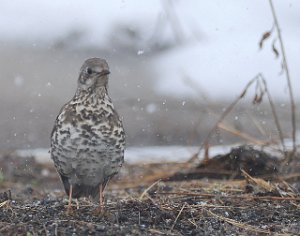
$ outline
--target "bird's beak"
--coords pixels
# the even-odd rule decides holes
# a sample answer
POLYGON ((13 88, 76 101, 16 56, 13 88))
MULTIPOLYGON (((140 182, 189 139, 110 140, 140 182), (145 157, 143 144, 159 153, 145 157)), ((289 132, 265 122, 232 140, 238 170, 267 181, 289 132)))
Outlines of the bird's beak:
POLYGON ((110 74, 110 71, 108 70, 103 70, 97 74, 99 74, 101 76, 110 74))

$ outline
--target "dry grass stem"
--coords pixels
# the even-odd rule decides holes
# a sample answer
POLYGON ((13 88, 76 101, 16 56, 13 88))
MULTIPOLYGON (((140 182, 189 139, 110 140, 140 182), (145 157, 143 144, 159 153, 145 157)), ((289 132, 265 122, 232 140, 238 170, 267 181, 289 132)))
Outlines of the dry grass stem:
POLYGON ((173 230, 177 222, 177 221, 181 214, 187 203, 185 202, 182 207, 177 216, 175 219, 175 220, 171 228, 171 230, 173 230))
POLYGON ((257 118, 256 120, 249 112, 247 112, 247 116, 250 118, 252 122, 255 126, 262 136, 267 136, 267 134, 263 127, 262 126, 258 120, 257 122, 257 118))
MULTIPOLYGON (((206 210, 209 214, 216 218, 223 220, 226 222, 231 224, 237 227, 245 229, 249 231, 250 231, 258 233, 264 233, 268 234, 272 233, 268 230, 266 230, 260 229, 251 225, 244 223, 239 222, 235 220, 218 215, 209 210, 206 210)), ((278 233, 277 235, 279 235, 278 233)))
POLYGON ((227 198, 234 199, 234 198, 238 199, 257 200, 269 200, 284 201, 288 200, 293 201, 300 201, 300 197, 294 197, 274 196, 263 196, 243 195, 222 195, 207 193, 194 193, 174 192, 159 192, 155 194, 162 195, 170 195, 189 196, 200 197, 217 198, 221 199, 222 198, 227 198))
POLYGON ((284 69, 287 81, 290 99, 291 109, 291 113, 292 131, 293 149, 292 154, 295 154, 297 150, 296 141, 296 119, 295 110, 296 110, 293 92, 293 87, 292 87, 290 75, 287 60, 285 49, 281 33, 281 31, 278 20, 272 0, 269 0, 269 2, 273 17, 276 30, 280 45, 282 56, 283 69, 284 69))
POLYGON ((276 187, 269 182, 266 181, 260 178, 255 178, 249 175, 246 171, 242 170, 241 170, 246 179, 247 182, 252 184, 256 185, 262 189, 266 190, 267 192, 271 192, 277 189, 276 188, 276 187))
POLYGON ((284 153, 286 154, 286 148, 284 142, 284 138, 282 130, 277 114, 276 109, 271 96, 270 92, 269 92, 267 84, 265 79, 261 73, 260 75, 261 79, 264 85, 264 86, 268 99, 272 112, 275 124, 277 128, 278 132, 282 147, 284 153))
POLYGON ((0 203, 0 208, 4 207, 4 206, 8 205, 10 200, 7 200, 0 203))
POLYGON ((218 125, 218 129, 219 128, 230 133, 248 141, 254 144, 259 145, 265 145, 270 143, 268 142, 262 141, 255 138, 234 128, 229 126, 225 126, 223 123, 219 123, 218 125))
POLYGON ((161 181, 160 179, 158 180, 151 185, 143 191, 143 192, 139 198, 140 202, 148 192, 150 189, 151 189, 161 181))
MULTIPOLYGON (((245 95, 250 86, 256 81, 258 80, 259 76, 260 75, 256 75, 255 77, 250 80, 244 88, 239 96, 229 105, 221 115, 208 134, 205 139, 204 143, 209 142, 209 140, 211 136, 215 131, 218 127, 218 126, 224 119, 233 109, 236 105, 245 95)), ((203 148, 203 143, 196 154, 198 156, 203 148)))

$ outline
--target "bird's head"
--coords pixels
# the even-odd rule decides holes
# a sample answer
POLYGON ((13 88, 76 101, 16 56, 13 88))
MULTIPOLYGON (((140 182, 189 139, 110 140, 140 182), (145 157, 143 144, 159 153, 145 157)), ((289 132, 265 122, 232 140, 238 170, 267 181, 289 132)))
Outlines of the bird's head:
POLYGON ((101 87, 105 87, 106 89, 108 82, 108 74, 110 73, 108 64, 107 64, 106 60, 99 58, 90 58, 85 61, 82 66, 80 70, 80 72, 78 80, 78 88, 81 90, 88 90, 92 91, 97 88, 101 87))

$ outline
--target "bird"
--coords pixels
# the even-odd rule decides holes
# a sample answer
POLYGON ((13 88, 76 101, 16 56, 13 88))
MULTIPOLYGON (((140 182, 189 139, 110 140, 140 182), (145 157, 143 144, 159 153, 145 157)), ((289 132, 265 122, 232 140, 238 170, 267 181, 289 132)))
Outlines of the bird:
POLYGON ((119 172, 124 162, 125 138, 125 133, 121 119, 115 109, 111 99, 108 93, 108 83, 110 71, 108 64, 105 59, 97 58, 90 58, 85 60, 80 70, 78 79, 76 92, 72 99, 62 107, 56 119, 51 135, 51 143, 50 150, 51 158, 63 184, 67 195, 69 196, 68 208, 68 212, 72 212, 72 208, 71 204, 72 198, 89 197, 99 200, 99 210, 103 210, 103 192, 110 179, 119 172))

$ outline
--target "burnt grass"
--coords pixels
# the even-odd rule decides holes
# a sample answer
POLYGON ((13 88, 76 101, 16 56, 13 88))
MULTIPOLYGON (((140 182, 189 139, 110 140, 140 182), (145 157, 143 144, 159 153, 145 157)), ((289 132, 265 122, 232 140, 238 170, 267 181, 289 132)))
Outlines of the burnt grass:
MULTIPOLYGON (((13 154, 3 154, 0 158, 0 235, 120 235, 266 235, 270 234, 279 235, 297 235, 300 231, 300 212, 299 175, 295 174, 283 175, 280 171, 280 164, 277 158, 260 155, 255 151, 248 148, 243 152, 249 155, 248 151, 252 152, 258 158, 265 158, 263 162, 259 161, 246 161, 244 156, 235 155, 236 158, 218 156, 205 165, 201 164, 193 168, 185 164, 167 163, 125 165, 119 176, 114 179, 106 191, 105 200, 105 208, 101 213, 97 212, 97 204, 89 199, 80 199, 72 203, 73 209, 72 214, 67 214, 67 197, 63 191, 62 186, 52 165, 37 163, 34 158, 20 158, 13 154), (244 179, 240 172, 241 168, 253 177, 244 179), (208 178, 217 167, 218 178, 208 178), (252 167, 256 167, 256 172, 251 171, 252 167), (235 173, 229 176, 228 172, 235 173), (273 170, 273 176, 269 171, 273 170), (265 174, 263 168, 267 169, 265 174)), ((237 153, 235 148, 231 153, 237 153)), ((293 166, 300 165, 294 162, 293 166)))

